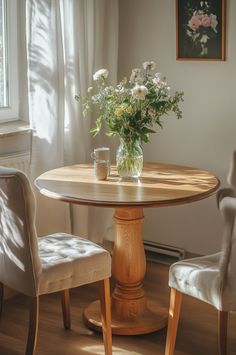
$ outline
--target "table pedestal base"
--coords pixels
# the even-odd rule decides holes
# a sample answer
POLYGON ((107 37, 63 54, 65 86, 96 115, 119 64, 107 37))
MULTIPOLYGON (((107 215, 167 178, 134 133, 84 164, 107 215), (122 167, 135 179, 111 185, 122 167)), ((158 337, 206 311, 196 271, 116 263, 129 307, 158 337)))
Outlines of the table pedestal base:
MULTIPOLYGON (((128 208, 116 208, 114 219, 116 227, 116 235, 112 258, 112 272, 115 282, 115 286, 111 298, 111 308, 112 330, 113 334, 126 335, 130 335, 150 333, 160 329, 167 325, 167 310, 163 309, 157 303, 147 299, 143 286, 143 281, 146 270, 146 261, 141 231, 142 224, 144 219, 142 208, 128 208)), ((91 328, 100 331, 101 329, 100 304, 96 301, 89 305, 84 312, 84 318, 87 325, 91 328)))
MULTIPOLYGON (((134 335, 150 333, 161 329, 167 326, 168 314, 167 309, 162 308, 153 301, 148 302, 148 306, 143 313, 137 317, 128 319, 121 318, 112 311, 112 318, 111 322, 112 328, 112 333, 119 335, 134 335)), ((102 331, 102 326, 100 312, 100 301, 95 301, 88 306, 85 310, 83 315, 86 325, 90 328, 97 331, 102 331)))

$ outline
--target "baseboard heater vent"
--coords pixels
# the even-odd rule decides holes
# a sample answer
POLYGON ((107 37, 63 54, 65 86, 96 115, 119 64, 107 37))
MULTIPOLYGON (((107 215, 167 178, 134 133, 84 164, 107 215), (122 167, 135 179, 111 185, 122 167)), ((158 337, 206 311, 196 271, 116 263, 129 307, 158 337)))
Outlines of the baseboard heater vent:
POLYGON ((0 155, 0 165, 7 167, 12 167, 20 170, 24 172, 28 175, 29 171, 31 156, 30 152, 29 151, 25 151, 23 152, 15 153, 7 155, 0 155))
POLYGON ((172 263, 182 259, 185 257, 185 250, 171 246, 159 243, 144 240, 144 247, 146 255, 147 261, 157 262, 167 264, 172 264, 172 263))

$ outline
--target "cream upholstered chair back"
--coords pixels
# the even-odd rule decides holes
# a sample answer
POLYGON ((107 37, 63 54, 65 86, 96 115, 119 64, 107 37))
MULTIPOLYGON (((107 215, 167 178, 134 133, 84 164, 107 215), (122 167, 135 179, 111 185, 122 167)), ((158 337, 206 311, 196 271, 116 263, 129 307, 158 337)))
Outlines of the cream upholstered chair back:
POLYGON ((168 326, 166 344, 165 355, 174 355, 176 337, 181 306, 182 298, 182 294, 186 294, 213 305, 218 311, 218 346, 220 355, 227 355, 227 331, 229 311, 236 311, 236 213, 236 151, 234 151, 231 161, 227 181, 231 187, 220 189, 217 193, 217 201, 218 207, 224 219, 221 251, 215 254, 180 261, 170 266, 169 277, 169 285, 171 289, 168 326))
POLYGON ((227 178, 227 182, 234 188, 236 188, 236 151, 234 151, 231 159, 229 170, 227 178))
POLYGON ((168 327, 166 345, 165 355, 174 355, 175 342, 181 304, 182 294, 186 294, 199 299, 212 305, 218 310, 219 355, 227 355, 227 327, 229 311, 236 311, 236 215, 236 200, 234 188, 227 188, 219 191, 217 199, 219 209, 222 214, 224 221, 221 251, 215 254, 179 261, 170 266, 169 279, 169 285, 171 288, 171 292, 168 327))
POLYGON ((222 249, 220 257, 219 267, 220 283, 220 288, 219 290, 221 299, 221 303, 218 309, 228 311, 236 310, 236 222, 236 198, 231 196, 224 196, 219 202, 219 207, 224 217, 224 227, 222 245, 222 249))
POLYGON ((229 171, 227 177, 227 181, 230 186, 231 187, 225 187, 219 190, 217 194, 217 199, 218 205, 219 207, 219 202, 225 197, 227 196, 236 197, 236 151, 234 151, 230 162, 229 171))
POLYGON ((224 217, 224 227, 222 243, 222 249, 219 266, 220 268, 220 274, 221 300, 220 308, 224 310, 231 310, 236 309, 236 238, 235 222, 236 214, 235 200, 236 194, 236 149, 232 155, 228 174, 227 181, 230 187, 220 189, 217 194, 218 207, 221 211, 224 217))
POLYGON ((1 318, 4 290, 4 285, 24 294, 30 299, 30 312, 28 334, 25 355, 33 355, 35 351, 37 340, 39 312, 39 296, 43 294, 60 291, 62 298, 62 309, 64 328, 69 330, 71 326, 70 315, 70 299, 69 288, 76 287, 89 283, 98 282, 100 291, 101 316, 105 355, 112 355, 111 317, 110 310, 110 289, 109 278, 111 274, 111 257, 107 250, 81 237, 59 232, 41 238, 37 238, 35 226, 35 213, 36 205, 34 195, 29 180, 25 174, 15 169, 0 167, 0 316, 1 318))
POLYGON ((41 265, 38 253, 38 246, 35 227, 35 201, 33 193, 27 177, 21 172, 10 168, 0 167, 0 281, 7 286, 27 295, 34 296, 37 294, 38 280, 38 276, 41 271, 41 265))

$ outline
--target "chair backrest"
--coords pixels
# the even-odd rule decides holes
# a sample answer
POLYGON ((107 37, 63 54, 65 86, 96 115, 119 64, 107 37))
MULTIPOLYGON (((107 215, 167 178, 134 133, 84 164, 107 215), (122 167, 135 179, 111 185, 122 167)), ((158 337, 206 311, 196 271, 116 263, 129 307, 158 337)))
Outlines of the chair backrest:
POLYGON ((232 310, 236 310, 236 222, 236 198, 231 196, 225 196, 222 193, 223 197, 219 202, 219 207, 224 217, 224 227, 222 243, 222 250, 220 260, 220 269, 221 301, 221 305, 222 309, 227 311, 232 310))
POLYGON ((15 169, 10 168, 0 167, 0 281, 7 286, 30 296, 37 296, 38 275, 41 271, 41 265, 38 253, 38 245, 35 224, 35 198, 29 181, 25 174, 15 169))
POLYGON ((234 188, 236 188, 236 151, 234 151, 233 154, 230 164, 229 170, 227 178, 227 182, 234 188))

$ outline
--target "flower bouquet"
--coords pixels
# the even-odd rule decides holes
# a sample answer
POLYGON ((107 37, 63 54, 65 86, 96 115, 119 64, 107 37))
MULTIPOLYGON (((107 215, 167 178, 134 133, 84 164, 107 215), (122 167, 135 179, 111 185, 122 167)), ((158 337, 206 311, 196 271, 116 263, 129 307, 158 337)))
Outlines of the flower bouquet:
POLYGON ((140 144, 149 142, 149 137, 150 133, 155 133, 155 126, 162 126, 162 116, 172 111, 175 113, 178 119, 182 117, 182 112, 178 105, 183 99, 183 92, 176 92, 171 95, 170 88, 161 73, 155 72, 156 64, 152 61, 143 63, 143 68, 134 68, 129 79, 125 77, 116 87, 105 84, 109 73, 106 69, 100 69, 93 76, 96 86, 88 88, 88 94, 85 98, 78 94, 74 97, 83 105, 83 114, 86 115, 93 106, 97 106, 101 112, 100 116, 96 119, 95 126, 91 131, 94 135, 99 133, 104 124, 107 130, 106 133, 109 136, 119 136, 121 143, 117 153, 117 169, 120 176, 124 178, 136 178, 140 176, 143 164, 143 154, 140 144))

